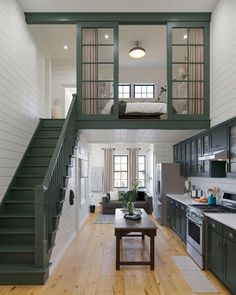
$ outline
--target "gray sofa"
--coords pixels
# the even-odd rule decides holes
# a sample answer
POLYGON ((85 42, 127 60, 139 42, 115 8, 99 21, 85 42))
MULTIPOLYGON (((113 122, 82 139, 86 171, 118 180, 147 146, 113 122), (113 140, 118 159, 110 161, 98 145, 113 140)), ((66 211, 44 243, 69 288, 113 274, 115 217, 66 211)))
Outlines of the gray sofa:
MULTIPOLYGON (((134 207, 137 208, 143 208, 146 212, 147 214, 151 214, 153 210, 153 203, 152 196, 149 194, 145 192, 138 192, 138 196, 136 201, 134 203, 134 207)), ((102 213, 105 214, 115 214, 115 209, 118 208, 122 208, 123 206, 123 201, 121 200, 110 200, 110 197, 108 192, 107 194, 102 197, 102 213)))

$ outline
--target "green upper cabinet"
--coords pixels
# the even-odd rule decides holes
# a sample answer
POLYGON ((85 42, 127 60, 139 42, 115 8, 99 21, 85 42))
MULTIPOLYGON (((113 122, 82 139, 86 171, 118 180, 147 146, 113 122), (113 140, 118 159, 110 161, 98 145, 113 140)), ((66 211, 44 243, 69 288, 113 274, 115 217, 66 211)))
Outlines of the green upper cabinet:
POLYGON ((227 125, 225 124, 221 124, 223 125, 220 125, 211 129, 210 132, 210 151, 215 151, 225 149, 227 148, 227 125))
POLYGON ((229 147, 229 159, 228 163, 227 176, 232 177, 236 177, 236 119, 235 119, 228 123, 228 133, 229 139, 228 137, 229 147))
POLYGON ((77 76, 78 110, 80 118, 85 118, 92 119, 95 115, 97 119, 116 118, 118 113, 117 109, 118 69, 118 27, 117 23, 97 23, 90 22, 86 23, 79 23, 77 26, 77 57, 78 63, 77 72, 77 76))
POLYGON ((209 117, 209 34, 208 23, 200 22, 199 23, 193 22, 169 22, 168 25, 168 118, 178 118, 184 120, 193 119, 203 119, 209 117))

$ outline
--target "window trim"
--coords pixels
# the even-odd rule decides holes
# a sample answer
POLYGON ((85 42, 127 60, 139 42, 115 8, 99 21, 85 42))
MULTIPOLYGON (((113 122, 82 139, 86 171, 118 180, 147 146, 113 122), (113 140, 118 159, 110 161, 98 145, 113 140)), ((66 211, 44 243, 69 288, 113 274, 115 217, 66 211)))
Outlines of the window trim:
MULTIPOLYGON (((119 83, 118 88, 118 96, 119 100, 122 99, 127 99, 127 98, 121 97, 120 98, 120 93, 119 89, 120 85, 121 87, 128 86, 129 88, 129 97, 128 98, 132 98, 131 97, 131 92, 132 88, 131 90, 132 84, 128 83, 119 83)), ((122 93, 123 95, 123 92, 122 93)))
MULTIPOLYGON (((156 88, 157 88, 155 83, 134 83, 133 86, 133 97, 134 99, 138 98, 136 96, 136 89, 135 91, 136 86, 146 87, 146 89, 149 85, 150 86, 153 88, 152 94, 153 93, 152 99, 153 98, 155 98, 156 94, 156 88)), ((151 98, 145 97, 141 97, 141 99, 149 99, 151 98)), ((148 91, 147 93, 147 89, 146 92, 144 92, 147 96, 148 91)), ((143 94, 142 90, 141 92, 141 96, 143 94)))

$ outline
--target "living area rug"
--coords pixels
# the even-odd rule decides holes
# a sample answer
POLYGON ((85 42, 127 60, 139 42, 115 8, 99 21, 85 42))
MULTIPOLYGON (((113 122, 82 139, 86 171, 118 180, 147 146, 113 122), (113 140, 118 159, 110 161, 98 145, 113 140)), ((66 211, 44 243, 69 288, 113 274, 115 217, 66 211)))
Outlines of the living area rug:
POLYGON ((201 293, 219 293, 219 292, 206 277, 196 264, 193 261, 190 257, 186 256, 172 256, 173 261, 180 271, 192 292, 201 293))
POLYGON ((114 224, 115 219, 115 215, 109 214, 98 214, 95 221, 93 222, 96 224, 114 224))

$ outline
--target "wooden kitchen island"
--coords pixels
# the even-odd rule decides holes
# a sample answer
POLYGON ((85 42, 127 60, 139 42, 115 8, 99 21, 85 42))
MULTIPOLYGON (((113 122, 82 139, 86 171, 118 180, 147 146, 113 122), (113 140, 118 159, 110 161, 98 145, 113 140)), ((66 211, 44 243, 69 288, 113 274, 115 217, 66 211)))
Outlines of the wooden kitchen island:
POLYGON ((120 270, 120 265, 150 265, 150 269, 154 271, 154 262, 155 256, 154 258, 155 241, 156 231, 157 227, 156 226, 151 219, 143 209, 141 209, 141 220, 129 220, 124 218, 124 212, 120 209, 116 209, 115 214, 115 223, 114 227, 116 239, 116 270, 120 270), (150 261, 120 261, 120 243, 121 239, 126 236, 127 237, 135 237, 140 236, 143 240, 146 235, 150 238, 150 261))

